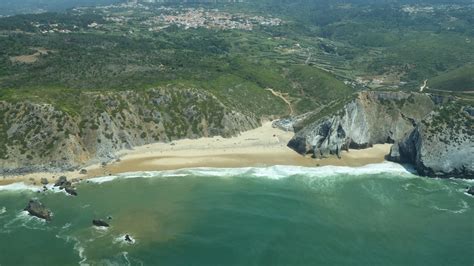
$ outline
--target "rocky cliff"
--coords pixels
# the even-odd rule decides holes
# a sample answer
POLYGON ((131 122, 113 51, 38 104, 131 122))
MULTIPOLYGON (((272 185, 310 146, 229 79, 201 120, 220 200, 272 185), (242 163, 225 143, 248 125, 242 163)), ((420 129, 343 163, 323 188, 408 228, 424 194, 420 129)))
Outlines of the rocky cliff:
POLYGON ((392 143, 400 139, 435 108, 436 103, 430 95, 412 93, 396 92, 378 92, 366 91, 358 94, 356 98, 345 105, 340 110, 336 110, 331 114, 306 125, 302 126, 288 145, 300 154, 312 153, 316 158, 330 154, 338 155, 341 150, 351 148, 366 148, 378 143, 392 143))
POLYGON ((293 139, 289 142, 288 146, 301 154, 311 154, 317 158, 332 154, 339 156, 341 150, 352 148, 357 149, 366 148, 375 144, 394 143, 390 158, 395 161, 413 163, 421 175, 450 177, 457 174, 467 177, 471 176, 474 168, 472 154, 474 154, 473 146, 472 118, 469 114, 469 108, 465 109, 459 117, 451 106, 461 106, 454 97, 444 97, 435 95, 403 92, 382 92, 366 91, 358 93, 356 97, 338 110, 313 122, 295 126, 296 133, 293 139), (451 121, 457 121, 454 126, 451 121))
POLYGON ((473 108, 460 105, 458 102, 453 102, 432 113, 402 139, 393 145, 390 154, 389 159, 396 162, 413 164, 421 175, 436 177, 447 177, 474 178, 474 115, 473 108))
POLYGON ((226 137, 257 127, 259 123, 258 119, 251 114, 244 114, 225 105, 211 94, 201 90, 164 88, 144 91, 98 92, 80 93, 75 99, 67 99, 70 103, 63 106, 59 103, 52 104, 41 102, 18 100, 0 101, 0 174, 36 171, 73 169, 88 163, 108 161, 114 158, 118 150, 160 141, 166 142, 182 138, 194 138, 220 135, 226 137))

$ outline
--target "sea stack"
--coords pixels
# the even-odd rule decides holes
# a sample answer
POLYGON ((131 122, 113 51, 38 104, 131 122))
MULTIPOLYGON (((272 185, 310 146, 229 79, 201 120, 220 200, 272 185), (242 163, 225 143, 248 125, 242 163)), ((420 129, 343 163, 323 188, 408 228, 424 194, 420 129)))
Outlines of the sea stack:
POLYGON ((106 222, 100 219, 94 219, 92 222, 93 225, 97 227, 109 227, 110 225, 106 222))
POLYGON ((39 200, 35 199, 31 199, 33 200, 30 200, 27 206, 24 210, 29 212, 28 213, 32 216, 34 216, 47 221, 51 221, 51 211, 44 206, 39 200))

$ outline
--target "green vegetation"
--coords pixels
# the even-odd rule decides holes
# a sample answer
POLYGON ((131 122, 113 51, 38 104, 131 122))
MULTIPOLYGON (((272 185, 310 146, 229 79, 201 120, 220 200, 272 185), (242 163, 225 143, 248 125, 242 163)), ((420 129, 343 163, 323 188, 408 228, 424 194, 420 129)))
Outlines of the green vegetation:
POLYGON ((468 65, 461 67, 452 71, 446 72, 436 77, 429 81, 429 86, 434 89, 440 90, 451 91, 474 91, 474 65, 468 65))
MULTIPOLYGON (((27 100, 51 103, 66 114, 77 115, 81 110, 81 98, 88 93, 111 93, 124 90, 145 91, 151 88, 193 88, 205 90, 211 93, 227 106, 256 116, 287 115, 287 105, 265 89, 270 88, 286 94, 298 115, 323 106, 333 106, 359 89, 396 89, 417 90, 424 80, 429 79, 429 88, 450 91, 465 91, 473 89, 474 31, 471 6, 460 1, 459 5, 428 4, 428 10, 422 5, 404 5, 397 3, 374 3, 370 1, 360 1, 349 4, 330 4, 326 1, 295 1, 291 3, 263 0, 249 3, 235 4, 194 4, 189 7, 217 8, 228 13, 281 18, 285 22, 280 26, 255 25, 252 30, 193 28, 187 29, 171 24, 156 30, 150 25, 161 14, 169 15, 181 12, 183 8, 168 4, 172 11, 160 9, 161 5, 148 4, 149 9, 115 7, 106 9, 90 8, 57 13, 47 13, 0 18, 0 99, 10 101, 27 100)), ((98 110, 105 110, 99 99, 94 107, 98 110)), ((117 115, 129 107, 120 106, 113 115, 117 115)))
POLYGON ((435 135, 440 132, 448 130, 451 132, 456 132, 456 134, 453 134, 451 139, 441 139, 441 141, 445 143, 454 142, 459 142, 462 135, 466 136, 470 136, 474 135, 474 123, 471 116, 464 111, 465 106, 470 104, 472 109, 472 101, 468 103, 460 101, 453 101, 446 104, 441 107, 437 111, 433 116, 430 121, 425 121, 423 122, 426 127, 431 134, 435 135))
POLYGON ((298 66, 294 66, 290 69, 288 77, 296 83, 296 89, 302 89, 304 93, 304 97, 302 101, 298 102, 298 110, 304 111, 316 108, 317 103, 321 104, 322 103, 326 104, 332 101, 346 97, 352 93, 352 90, 341 81, 334 78, 331 74, 309 66, 300 65, 298 66))

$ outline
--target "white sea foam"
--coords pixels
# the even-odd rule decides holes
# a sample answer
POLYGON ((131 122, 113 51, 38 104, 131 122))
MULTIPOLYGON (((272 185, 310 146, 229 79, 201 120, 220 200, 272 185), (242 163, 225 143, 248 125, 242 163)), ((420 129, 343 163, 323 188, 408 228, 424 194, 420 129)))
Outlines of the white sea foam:
MULTIPOLYGON (((73 248, 77 253, 81 261, 78 262, 79 265, 83 266, 87 266, 90 264, 86 263, 87 259, 87 258, 84 254, 85 250, 83 246, 81 246, 81 242, 75 237, 69 235, 65 235, 60 232, 60 234, 57 234, 56 237, 60 239, 63 239, 66 243, 73 242, 74 242, 74 244, 73 248)), ((60 231, 63 231, 68 228, 62 227, 63 230, 60 231)))
MULTIPOLYGON (((6 185, 0 185, 0 192, 5 191, 25 191, 40 192, 44 192, 43 190, 43 186, 40 187, 35 185, 30 185, 23 182, 17 182, 19 183, 14 183, 6 185)), ((44 186, 47 188, 47 192, 61 193, 65 193, 67 194, 64 190, 60 190, 59 187, 54 187, 54 184, 49 184, 44 186)))
POLYGON ((35 230, 51 230, 52 228, 48 226, 46 226, 47 222, 43 219, 29 215, 28 211, 22 211, 18 212, 16 216, 7 223, 3 225, 3 229, 7 230, 5 231, 10 231, 20 227, 22 227, 35 230))
POLYGON ((93 226, 92 228, 98 232, 102 234, 106 233, 107 231, 108 233, 109 227, 101 226, 93 226))
POLYGON ((462 200, 461 201, 459 204, 460 209, 453 209, 455 210, 444 208, 442 208, 435 205, 432 206, 432 208, 440 211, 448 212, 456 214, 460 214, 466 212, 470 207, 466 201, 462 200))
POLYGON ((134 244, 136 243, 136 239, 135 239, 130 235, 129 235, 131 242, 125 240, 126 235, 121 235, 116 237, 115 237, 113 241, 114 244, 118 244, 116 243, 123 245, 127 245, 134 244))
POLYGON ((25 184, 24 182, 20 182, 18 183, 14 183, 2 186, 0 186, 0 191, 23 191, 27 190, 32 191, 36 191, 41 190, 36 186, 25 184))
POLYGON ((77 253, 81 261, 78 262, 79 265, 83 266, 87 266, 91 265, 87 263, 86 264, 87 258, 84 254, 85 250, 78 239, 74 237, 67 237, 65 238, 66 242, 72 241, 71 240, 75 242, 73 248, 77 253))
POLYGON ((70 223, 66 223, 65 225, 60 228, 63 229, 69 229, 67 228, 71 227, 72 224, 70 223))
POLYGON ((127 263, 127 265, 131 265, 130 260, 128 258, 128 252, 124 252, 126 251, 122 252, 122 254, 127 263))
POLYGON ((2 207, 1 209, 0 207, 0 215, 6 213, 7 212, 6 207, 2 207))
POLYGON ((331 166, 315 167, 285 166, 281 165, 266 167, 223 168, 190 168, 175 170, 125 173, 117 175, 93 178, 88 181, 95 183, 99 183, 109 182, 117 179, 140 178, 160 178, 193 176, 224 177, 234 177, 239 176, 263 178, 274 179, 281 179, 297 175, 303 175, 307 177, 325 177, 341 175, 349 175, 353 176, 373 174, 389 173, 392 175, 409 176, 413 176, 414 170, 406 166, 390 162, 383 162, 385 163, 373 164, 360 167, 331 166))
POLYGON ((81 259, 81 261, 79 261, 79 265, 84 266, 88 266, 90 265, 86 263, 87 259, 87 258, 84 254, 85 249, 81 246, 80 246, 79 242, 75 242, 77 243, 74 246, 74 250, 76 250, 77 251, 79 256, 81 259))

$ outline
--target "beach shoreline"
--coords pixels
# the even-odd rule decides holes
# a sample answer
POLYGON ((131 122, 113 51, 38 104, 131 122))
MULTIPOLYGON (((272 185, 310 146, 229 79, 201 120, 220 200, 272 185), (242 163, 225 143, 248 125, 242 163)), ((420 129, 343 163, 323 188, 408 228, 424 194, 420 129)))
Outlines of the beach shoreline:
POLYGON ((273 128, 271 122, 265 122, 261 127, 241 133, 239 136, 228 138, 219 137, 177 140, 170 143, 157 143, 136 147, 131 150, 123 150, 118 153, 119 159, 105 165, 96 164, 85 167, 87 174, 81 174, 79 170, 63 172, 39 172, 13 176, 4 176, 0 178, 0 185, 7 185, 20 182, 30 185, 42 186, 41 179, 46 178, 49 183, 54 183, 59 177, 64 175, 70 180, 78 181, 92 178, 131 172, 173 170, 185 168, 197 168, 201 167, 222 168, 257 167, 262 167, 278 165, 287 165, 311 167, 325 166, 329 165, 355 167, 384 162, 385 156, 389 153, 391 144, 381 144, 362 150, 343 151, 340 159, 334 156, 322 159, 314 159, 309 156, 303 156, 288 148, 287 144, 294 134, 277 128, 273 128))

